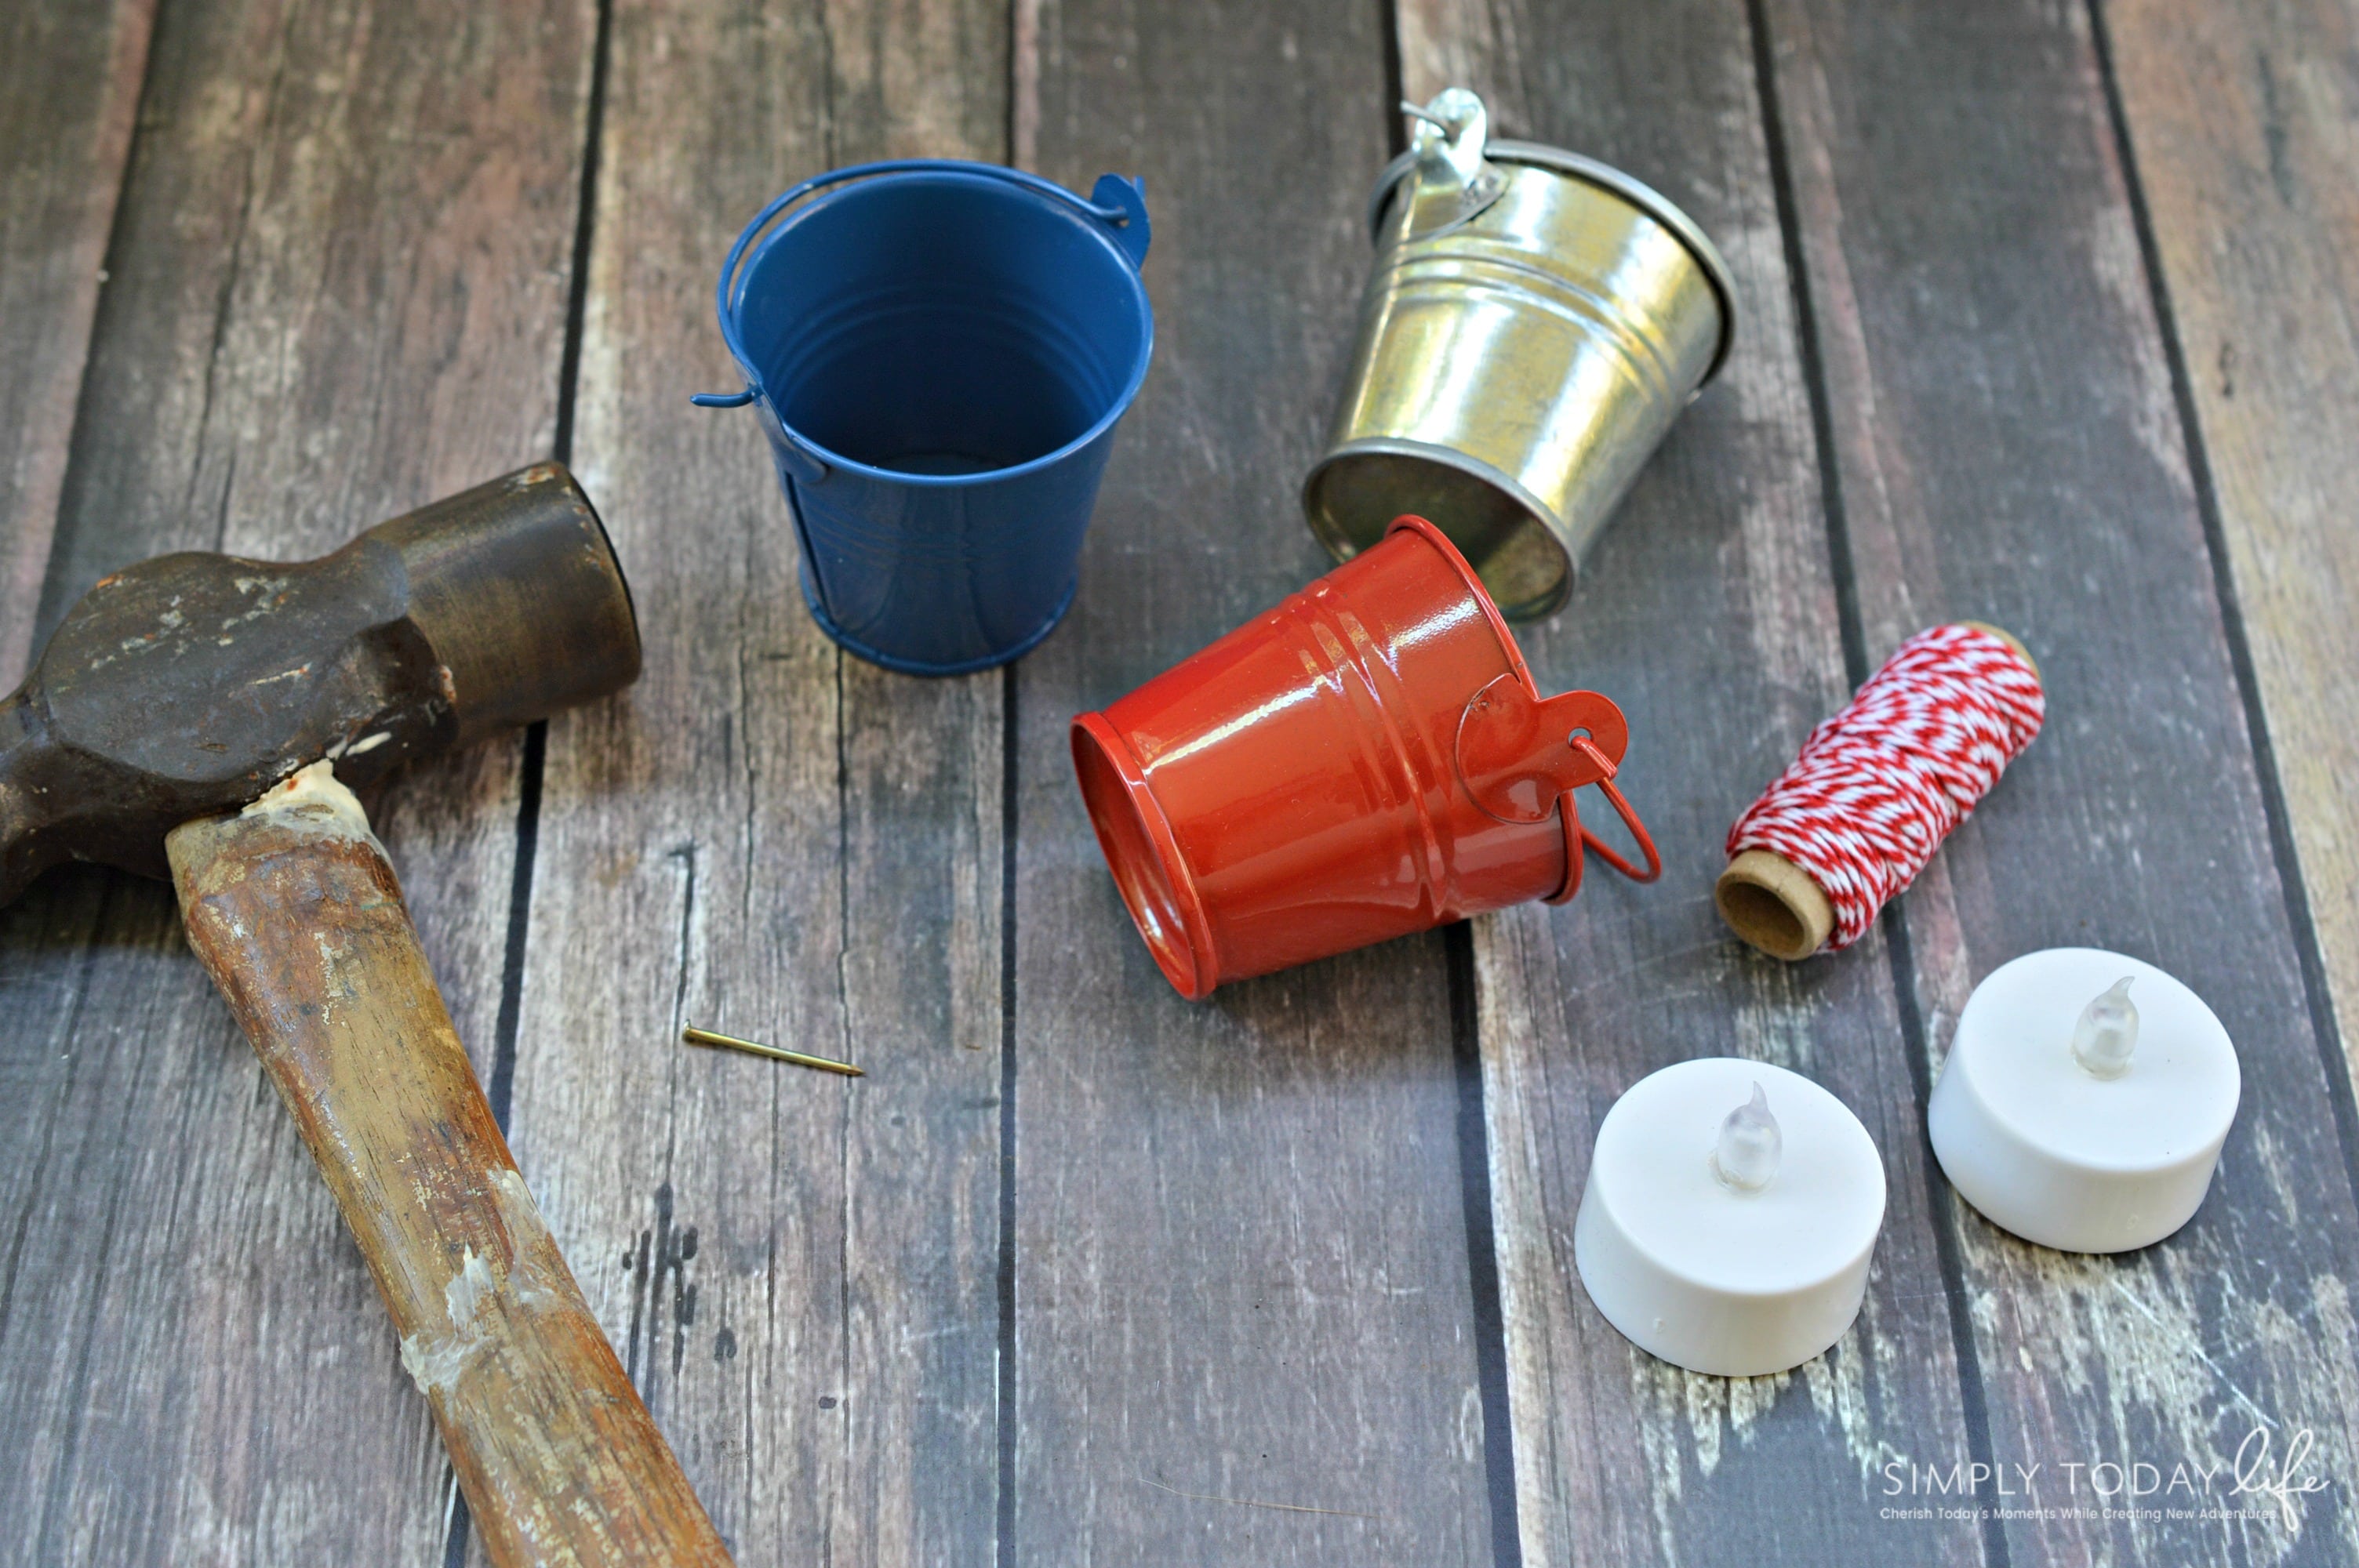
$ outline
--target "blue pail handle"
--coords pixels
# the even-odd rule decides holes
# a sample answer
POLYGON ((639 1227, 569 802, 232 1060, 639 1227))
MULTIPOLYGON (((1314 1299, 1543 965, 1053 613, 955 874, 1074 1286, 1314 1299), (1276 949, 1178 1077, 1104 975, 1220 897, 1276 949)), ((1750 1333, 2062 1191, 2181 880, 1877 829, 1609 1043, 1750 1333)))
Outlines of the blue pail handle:
MULTIPOLYGON (((742 264, 752 246, 789 207, 823 188, 860 178, 904 172, 955 172, 996 178, 1064 202, 1102 223, 1135 269, 1142 265, 1152 237, 1141 180, 1111 174, 1101 176, 1088 200, 1045 178, 1005 166, 950 159, 902 159, 866 163, 828 171, 806 180, 774 199, 739 235, 727 255, 716 290, 716 312, 725 343, 748 383, 740 394, 691 394, 690 402, 701 407, 732 408, 750 405, 761 395, 760 379, 738 338, 731 307, 742 264)), ((810 465, 808 481, 816 482, 828 472, 823 460, 779 419, 778 427, 796 454, 810 465)))

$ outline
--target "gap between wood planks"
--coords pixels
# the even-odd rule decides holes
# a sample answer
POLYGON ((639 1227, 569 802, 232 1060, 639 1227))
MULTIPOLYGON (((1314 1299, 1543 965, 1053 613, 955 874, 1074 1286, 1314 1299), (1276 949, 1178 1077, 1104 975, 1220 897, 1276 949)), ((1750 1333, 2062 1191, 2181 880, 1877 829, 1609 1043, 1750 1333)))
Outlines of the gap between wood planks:
MULTIPOLYGON (((510 898, 490 1079, 485 1088, 490 1108, 504 1137, 507 1132, 512 1108, 532 892, 546 766, 548 723, 544 719, 527 727, 522 752, 510 898)), ((571 465, 576 406, 596 214, 596 195, 614 0, 597 0, 574 232, 551 455, 560 464, 571 465)), ((465 1568, 472 1535, 472 1517, 453 1470, 445 1469, 449 1499, 444 1568, 465 1568)))
MULTIPOLYGON (((74 168, 17 168, 11 201, 30 206, 48 197, 42 214, 79 208, 65 243, 42 246, 47 254, 12 256, 0 311, 23 334, 7 343, 12 379, 27 378, 33 386, 20 404, 0 406, 18 417, 0 444, 0 530, 13 524, 13 537, 0 538, 0 690, 14 688, 30 665, 75 426, 82 416, 83 389, 102 288, 108 277, 120 200, 147 84, 156 0, 124 0, 112 7, 90 5, 92 20, 106 12, 102 70, 87 99, 94 113, 61 124, 49 104, 27 92, 17 103, 18 113, 50 116, 51 156, 78 157, 74 168)), ((38 70, 58 87, 58 64, 27 49, 15 62, 38 70)))
MULTIPOLYGON (((1843 485, 1832 404, 1781 105, 1767 0, 1745 0, 1757 95, 1792 305, 1797 352, 1809 398, 1821 495, 1847 681, 1855 689, 1872 674, 1843 485)), ((1902 1024, 1904 1049, 1917 1106, 1921 1168, 1937 1259, 1970 1462, 1995 1467, 1995 1452, 1956 1228, 1943 1194, 1946 1184, 1921 1112, 1931 1098, 1930 1054, 1914 980, 1914 956, 1898 899, 1880 913, 1890 985, 1902 1024)), ((1979 1530, 1984 1561, 1994 1568, 2006 1568, 2010 1554, 2002 1523, 1985 1516, 1979 1530)))
POLYGON ((2110 128, 2114 137, 2170 379, 2172 394, 2244 716, 2253 748, 2271 853, 2278 871, 2313 1031, 2324 1068, 2348 1182, 2359 1200, 2359 1118, 2349 1057, 2342 1035, 2245 621, 2236 585, 2219 494, 2195 399, 2192 380, 2125 102, 2104 0, 2085 0, 2110 128))

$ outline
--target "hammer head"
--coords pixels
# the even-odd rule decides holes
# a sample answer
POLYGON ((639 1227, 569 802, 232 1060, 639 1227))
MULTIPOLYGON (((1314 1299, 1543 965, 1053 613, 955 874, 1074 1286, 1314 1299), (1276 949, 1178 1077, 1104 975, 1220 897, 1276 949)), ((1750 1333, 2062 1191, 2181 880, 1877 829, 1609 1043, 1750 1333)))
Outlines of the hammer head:
POLYGON ((297 769, 327 756, 345 782, 363 788, 402 763, 616 691, 637 676, 640 647, 629 592, 596 512, 562 466, 543 463, 385 523, 319 561, 278 565, 195 552, 162 556, 102 579, 62 620, 22 687, 0 705, 0 905, 49 864, 74 858, 166 878, 164 836, 181 821, 241 806, 297 769))

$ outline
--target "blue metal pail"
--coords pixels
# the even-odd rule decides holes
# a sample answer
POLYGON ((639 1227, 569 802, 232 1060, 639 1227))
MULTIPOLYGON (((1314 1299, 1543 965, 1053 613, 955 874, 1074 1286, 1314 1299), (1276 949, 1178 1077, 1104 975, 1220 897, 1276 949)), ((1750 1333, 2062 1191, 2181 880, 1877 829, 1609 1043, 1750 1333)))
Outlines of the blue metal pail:
POLYGON ((800 538, 802 586, 815 620, 842 647, 896 671, 949 676, 1019 657, 1053 630, 1077 588, 1079 553, 1117 422, 1141 385, 1151 352, 1152 314, 1138 272, 1150 239, 1142 186, 1113 174, 1100 178, 1089 201, 1039 177, 998 166, 947 160, 899 160, 840 168, 802 183, 773 200, 736 240, 722 272, 716 304, 723 334, 748 384, 744 394, 696 396, 701 406, 757 407, 800 538))

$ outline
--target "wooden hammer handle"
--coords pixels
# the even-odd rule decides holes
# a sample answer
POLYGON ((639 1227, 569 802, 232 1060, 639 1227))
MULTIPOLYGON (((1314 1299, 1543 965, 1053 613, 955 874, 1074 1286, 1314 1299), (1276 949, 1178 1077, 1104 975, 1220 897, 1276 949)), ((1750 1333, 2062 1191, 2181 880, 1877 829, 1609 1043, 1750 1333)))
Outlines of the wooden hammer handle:
POLYGON ((189 823, 169 835, 167 848, 190 940, 255 1045, 359 1242, 394 1320, 404 1366, 429 1399, 489 1557, 495 1564, 728 1564, 729 1555, 578 1288, 495 1122, 420 948, 393 871, 354 799, 320 763, 237 816, 189 823))

